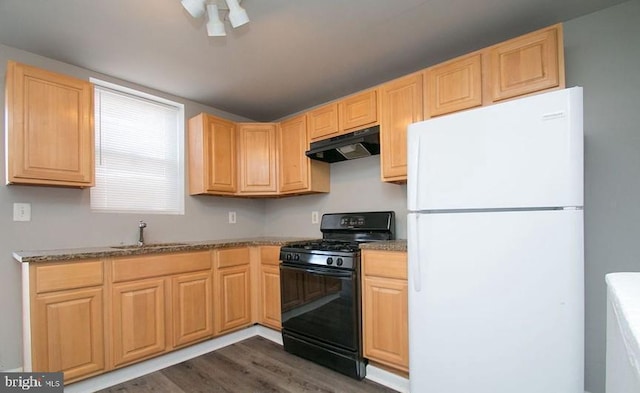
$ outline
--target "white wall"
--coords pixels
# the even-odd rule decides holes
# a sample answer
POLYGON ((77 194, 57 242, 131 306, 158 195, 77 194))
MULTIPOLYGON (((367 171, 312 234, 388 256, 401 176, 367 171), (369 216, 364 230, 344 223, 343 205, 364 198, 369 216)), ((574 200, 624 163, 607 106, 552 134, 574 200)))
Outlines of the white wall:
POLYGON ((567 86, 584 86, 585 176, 585 209, 586 369, 586 390, 595 393, 605 393, 605 367, 606 291, 604 276, 607 272, 640 270, 640 0, 634 0, 608 9, 569 21, 564 25, 567 86))
MULTIPOLYGON (((0 188, 0 250, 2 269, 0 276, 0 313, 2 321, 0 325, 0 370, 19 368, 22 362, 20 265, 12 259, 12 251, 114 245, 122 243, 131 244, 137 240, 137 222, 142 219, 148 223, 145 233, 147 241, 154 242, 232 238, 263 235, 264 222, 264 201, 257 199, 224 198, 203 196, 192 197, 185 194, 185 212, 184 216, 92 213, 89 207, 89 190, 25 186, 6 186, 2 184, 0 188), (12 222, 12 205, 16 202, 26 202, 32 204, 32 222, 12 222), (237 225, 227 224, 227 211, 237 211, 237 225)), ((54 71, 87 79, 91 76, 148 92, 185 104, 185 113, 187 118, 204 111, 235 120, 246 120, 187 100, 150 90, 112 78, 5 46, 0 45, 0 91, 4 91, 4 78, 7 60, 11 59, 54 71)), ((0 172, 4 182, 5 165, 4 154, 4 138, 0 140, 0 172)), ((4 107, 4 93, 0 97, 0 107, 4 107)), ((1 129, 4 136, 4 120, 1 129)))

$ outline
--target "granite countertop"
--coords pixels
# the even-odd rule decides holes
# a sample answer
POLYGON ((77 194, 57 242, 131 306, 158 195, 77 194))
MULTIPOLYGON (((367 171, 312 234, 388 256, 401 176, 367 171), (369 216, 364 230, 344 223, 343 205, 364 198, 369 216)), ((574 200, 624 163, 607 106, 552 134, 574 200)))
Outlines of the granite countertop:
POLYGON ((256 238, 228 239, 206 241, 161 243, 149 244, 141 247, 136 245, 130 245, 67 249, 49 250, 39 250, 17 251, 13 252, 13 258, 22 263, 67 261, 83 259, 126 256, 158 253, 185 252, 221 248, 238 247, 261 246, 280 246, 294 241, 309 240, 308 238, 280 237, 254 237, 256 238))
POLYGON ((403 239, 398 240, 378 241, 374 242, 364 243, 360 245, 360 248, 364 250, 373 250, 392 251, 396 251, 407 252, 407 240, 403 239))

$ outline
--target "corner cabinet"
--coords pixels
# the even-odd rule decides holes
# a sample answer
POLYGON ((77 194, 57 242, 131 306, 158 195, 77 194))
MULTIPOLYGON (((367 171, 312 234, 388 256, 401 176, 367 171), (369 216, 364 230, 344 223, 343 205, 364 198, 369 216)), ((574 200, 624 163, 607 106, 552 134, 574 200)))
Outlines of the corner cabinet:
POLYGON ((422 73, 417 73, 386 83, 380 87, 381 111, 380 129, 381 147, 381 177, 383 181, 392 182, 406 182, 407 176, 407 128, 409 124, 423 120, 423 78, 422 73))
POLYGON ((408 341, 408 294, 407 271, 407 252, 368 250, 363 250, 362 259, 363 272, 362 293, 363 327, 364 357, 371 361, 404 373, 408 373, 409 352, 408 341))
POLYGON ((190 195, 203 194, 234 195, 237 190, 237 169, 236 154, 237 144, 235 123, 208 114, 202 113, 188 120, 188 130, 189 174, 189 191, 190 195))
POLYGON ((268 195, 277 193, 277 185, 276 124, 270 123, 238 123, 239 129, 238 134, 239 140, 238 151, 239 153, 240 181, 239 194, 253 194, 268 195))
POLYGON ((279 190, 281 194, 299 194, 317 192, 330 192, 330 168, 328 163, 310 159, 304 154, 309 148, 309 140, 307 130, 307 116, 303 114, 281 122, 278 128, 277 138, 279 155, 279 190))
POLYGON ((19 63, 8 61, 6 80, 7 162, 7 183, 75 187, 89 187, 94 185, 94 141, 93 118, 93 86, 89 82, 19 63))

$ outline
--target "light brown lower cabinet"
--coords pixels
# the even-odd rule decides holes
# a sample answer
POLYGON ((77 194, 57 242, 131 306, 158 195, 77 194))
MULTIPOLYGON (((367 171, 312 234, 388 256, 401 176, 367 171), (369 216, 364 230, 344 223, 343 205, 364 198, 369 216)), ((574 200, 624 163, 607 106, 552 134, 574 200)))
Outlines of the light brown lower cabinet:
POLYGON ((279 256, 279 246, 228 248, 191 252, 141 255, 57 263, 33 263, 28 268, 29 280, 31 370, 42 372, 63 372, 66 384, 157 356, 204 340, 258 323, 279 330, 281 326, 279 256))
POLYGON ((98 260, 88 260, 69 263, 32 264, 29 268, 30 294, 31 355, 32 359, 31 370, 38 371, 63 372, 65 381, 71 382, 103 372, 105 368, 104 311, 103 273, 102 262, 98 260))
POLYGON ((200 252, 146 255, 116 258, 111 261, 110 267, 112 280, 111 303, 112 367, 116 368, 158 355, 174 349, 206 339, 213 336, 212 303, 212 269, 211 254, 208 250, 200 252))
POLYGON ((364 250, 362 263, 363 269, 362 297, 363 309, 363 329, 364 357, 373 362, 403 373, 408 373, 408 297, 407 270, 407 259, 406 252, 368 250, 364 250))
POLYGON ((112 320, 113 366, 117 367, 155 355, 165 352, 167 348, 165 329, 165 279, 161 278, 140 281, 115 284, 112 290, 112 320))
POLYGON ((250 252, 248 247, 232 248, 216 250, 216 266, 214 271, 216 288, 215 293, 215 331, 216 335, 251 325, 252 321, 251 298, 251 275, 250 252))
POLYGON ((280 270, 279 272, 279 246, 265 246, 260 247, 259 282, 259 303, 258 323, 272 328, 277 330, 281 330, 280 270))
POLYGON ((210 270, 191 274, 186 274, 172 278, 173 318, 173 346, 177 347, 186 345, 213 336, 213 313, 212 278, 210 270))

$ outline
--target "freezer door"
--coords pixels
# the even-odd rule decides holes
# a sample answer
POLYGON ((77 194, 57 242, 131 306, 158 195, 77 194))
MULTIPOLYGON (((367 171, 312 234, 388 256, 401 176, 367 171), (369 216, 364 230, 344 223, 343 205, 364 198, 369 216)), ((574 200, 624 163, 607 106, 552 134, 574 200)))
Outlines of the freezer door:
POLYGON ((583 393, 584 341, 583 272, 583 219, 581 210, 531 211, 484 213, 454 213, 410 215, 409 220, 415 227, 414 234, 409 236, 409 301, 410 383, 412 392, 483 393, 583 393))
POLYGON ((583 156, 582 89, 578 87, 534 96, 412 124, 408 129, 408 209, 412 211, 454 209, 469 209, 578 206, 583 206, 583 156))

